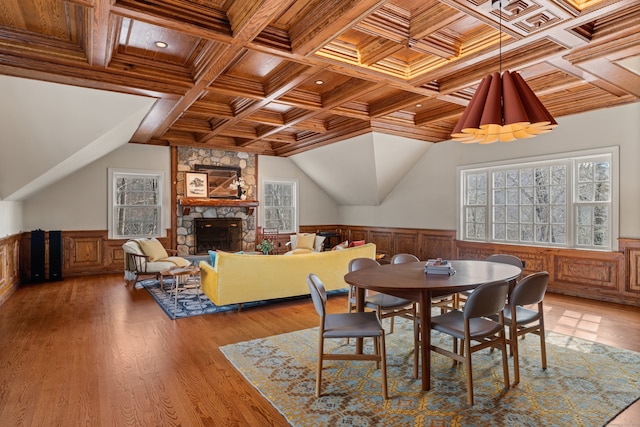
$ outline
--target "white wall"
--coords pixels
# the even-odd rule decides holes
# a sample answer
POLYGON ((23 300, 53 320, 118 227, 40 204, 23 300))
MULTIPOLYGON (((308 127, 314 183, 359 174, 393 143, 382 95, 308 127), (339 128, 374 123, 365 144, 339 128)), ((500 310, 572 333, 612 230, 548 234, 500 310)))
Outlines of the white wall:
POLYGON ((22 202, 0 201, 0 238, 12 235, 18 234, 23 231, 22 224, 22 219, 23 213, 22 206, 22 202))
POLYGON ((25 231, 34 229, 53 230, 106 230, 108 226, 108 168, 120 168, 164 171, 165 175, 163 204, 167 213, 163 219, 163 230, 169 228, 171 223, 170 215, 173 211, 170 207, 170 148, 137 144, 127 144, 97 160, 69 176, 50 186, 23 202, 23 226, 25 231))
MULTIPOLYGON (((464 165, 611 146, 620 146, 620 237, 640 238, 640 107, 640 103, 629 105, 561 118, 558 126, 552 133, 510 143, 481 146, 447 142, 435 144, 420 159, 379 206, 340 206, 295 165, 289 159, 267 156, 258 156, 258 177, 298 179, 300 195, 300 224, 341 224, 442 229, 456 229, 456 167, 464 165)), ((23 202, 23 224, 19 226, 19 207, 0 202, 1 213, 0 232, 11 234, 18 228, 24 231, 40 228, 46 230, 107 230, 107 171, 109 167, 165 170, 167 179, 165 190, 168 206, 170 170, 170 154, 168 148, 133 144, 128 144, 23 202), (10 211, 9 220, 4 219, 6 210, 10 211)), ((170 225, 170 217, 165 217, 166 227, 170 225)))
MULTIPOLYGON (((327 224, 338 224, 338 207, 336 202, 288 158, 284 158, 260 155, 258 158, 258 186, 263 178, 282 178, 298 180, 299 204, 299 224, 303 225, 308 224, 318 225, 327 224)), ((258 226, 263 226, 262 217, 260 214, 258 226)))
POLYGON ((640 236, 640 103, 623 106, 590 112, 558 119, 559 125, 553 132, 533 138, 508 143, 484 145, 455 143, 451 141, 435 144, 407 174, 380 206, 341 206, 339 223, 377 226, 408 227, 442 229, 456 229, 456 167, 464 165, 613 146, 620 146, 620 237, 636 238, 640 236))

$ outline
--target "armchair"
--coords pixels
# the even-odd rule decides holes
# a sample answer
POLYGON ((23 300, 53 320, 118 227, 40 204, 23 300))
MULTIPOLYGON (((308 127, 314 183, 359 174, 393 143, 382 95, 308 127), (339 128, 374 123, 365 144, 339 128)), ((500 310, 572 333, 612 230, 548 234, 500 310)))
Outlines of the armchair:
POLYGON ((186 259, 178 256, 169 256, 168 252, 177 253, 177 251, 165 249, 157 239, 139 238, 141 239, 132 239, 123 244, 124 258, 124 274, 126 285, 135 284, 141 275, 154 276, 159 280, 161 279, 161 272, 168 269, 176 267, 185 267, 191 263, 186 259))
POLYGON ((303 254, 301 253, 323 252, 324 242, 327 236, 320 236, 315 233, 298 233, 290 235, 290 241, 285 244, 288 250, 284 255, 303 254))

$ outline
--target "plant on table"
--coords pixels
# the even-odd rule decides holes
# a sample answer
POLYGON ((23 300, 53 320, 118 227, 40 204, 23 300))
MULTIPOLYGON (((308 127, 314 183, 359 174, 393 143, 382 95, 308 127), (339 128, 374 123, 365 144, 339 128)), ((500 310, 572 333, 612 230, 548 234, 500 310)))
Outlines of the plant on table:
POLYGON ((269 239, 263 239, 261 243, 257 245, 257 249, 262 251, 265 255, 273 251, 274 247, 274 242, 269 239))

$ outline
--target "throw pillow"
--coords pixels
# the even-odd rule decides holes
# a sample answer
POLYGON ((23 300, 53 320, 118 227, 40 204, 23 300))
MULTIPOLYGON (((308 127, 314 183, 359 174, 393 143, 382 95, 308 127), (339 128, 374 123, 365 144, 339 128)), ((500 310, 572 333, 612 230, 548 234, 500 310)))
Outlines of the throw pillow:
POLYGON ((296 245, 294 249, 310 249, 312 252, 314 249, 316 235, 315 233, 296 233, 297 240, 296 245))
POLYGON ((212 266, 215 266, 215 264, 217 253, 218 252, 210 250, 208 251, 210 258, 210 262, 212 266))
POLYGON ((364 240, 361 240, 357 241, 352 241, 349 245, 349 247, 363 246, 365 243, 365 241, 364 240))
POLYGON ((168 257, 168 253, 160 242, 155 238, 149 239, 139 239, 138 243, 145 255, 149 257, 149 261, 152 262, 168 257))
POLYGON ((349 247, 349 243, 348 240, 346 240, 336 245, 332 248, 332 252, 334 250, 341 250, 346 248, 349 247))

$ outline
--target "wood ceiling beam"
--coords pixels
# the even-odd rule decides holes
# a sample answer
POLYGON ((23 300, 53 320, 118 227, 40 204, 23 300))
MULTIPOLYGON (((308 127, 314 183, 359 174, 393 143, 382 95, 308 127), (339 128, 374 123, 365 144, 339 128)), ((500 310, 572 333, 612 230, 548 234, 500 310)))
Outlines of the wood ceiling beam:
POLYGON ((410 37, 415 40, 420 40, 437 31, 466 16, 464 13, 443 3, 438 2, 434 2, 427 8, 415 16, 410 19, 410 37))
MULTIPOLYGON (((234 36, 235 45, 221 47, 218 56, 215 61, 211 61, 203 71, 200 78, 195 83, 192 89, 190 89, 162 123, 157 125, 156 137, 160 138, 180 116, 182 112, 186 110, 198 99, 203 92, 214 80, 220 76, 228 64, 233 62, 236 58, 244 53, 244 45, 249 41, 253 39, 281 12, 281 8, 285 7, 287 3, 277 0, 265 0, 260 3, 260 7, 254 10, 253 16, 238 34, 234 36)), ((199 142, 205 142, 214 135, 211 135, 199 142)))
POLYGON ((316 0, 313 7, 309 8, 305 16, 300 17, 289 30, 292 50, 297 54, 304 56, 311 54, 347 29, 364 16, 386 2, 383 0, 352 0, 326 1, 316 0))
POLYGON ((370 114, 372 118, 375 118, 387 115, 395 111, 401 110, 407 107, 412 106, 424 100, 424 96, 417 94, 402 92, 390 97, 388 97, 370 106, 370 114))
POLYGON ((406 47, 391 40, 380 38, 373 38, 361 46, 358 46, 358 50, 360 58, 360 63, 365 66, 369 66, 385 58, 394 54, 406 47))
POLYGON ((438 107, 437 109, 421 111, 415 115, 414 121, 416 126, 424 126, 434 122, 456 118, 462 114, 464 110, 464 107, 453 104, 447 104, 447 105, 438 107))
POLYGON ((268 83, 271 88, 271 92, 265 95, 263 99, 254 103, 241 114, 234 115, 234 118, 224 125, 201 138, 202 141, 206 141, 207 138, 215 136, 217 132, 220 132, 227 128, 232 126, 250 116, 255 112, 272 102, 278 99, 278 97, 286 93, 294 88, 302 82, 319 73, 326 67, 323 66, 296 68, 298 72, 293 76, 293 70, 288 70, 290 78, 286 79, 273 79, 268 83), (278 83, 281 85, 277 88, 275 87, 278 83))
POLYGON ((89 64, 98 67, 106 68, 109 62, 111 55, 111 49, 113 45, 112 34, 110 34, 111 25, 109 23, 111 9, 110 2, 101 1, 96 3, 88 14, 90 17, 90 22, 86 30, 89 35, 90 44, 87 48, 87 57, 89 64))

